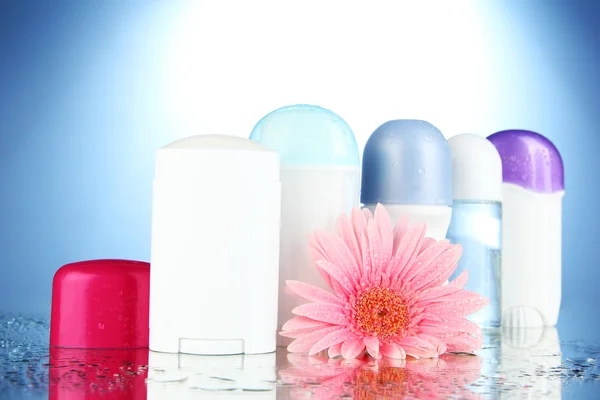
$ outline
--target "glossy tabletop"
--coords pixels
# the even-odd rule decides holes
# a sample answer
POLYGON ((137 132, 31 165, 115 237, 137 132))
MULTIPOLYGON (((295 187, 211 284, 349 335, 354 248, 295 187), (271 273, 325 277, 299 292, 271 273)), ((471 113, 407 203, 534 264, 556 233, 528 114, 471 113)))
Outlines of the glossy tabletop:
POLYGON ((150 352, 146 349, 132 350, 73 350, 48 348, 48 321, 41 319, 4 315, 0 319, 0 399, 149 399, 225 399, 234 398, 263 399, 414 399, 422 398, 485 399, 559 399, 563 398, 592 399, 600 397, 600 344, 579 341, 574 338, 561 338, 557 329, 506 330, 486 333, 484 348, 476 354, 445 354, 438 359, 376 360, 364 357, 348 362, 338 359, 329 359, 326 355, 312 356, 290 354, 282 347, 272 354, 220 357, 165 354, 150 352))

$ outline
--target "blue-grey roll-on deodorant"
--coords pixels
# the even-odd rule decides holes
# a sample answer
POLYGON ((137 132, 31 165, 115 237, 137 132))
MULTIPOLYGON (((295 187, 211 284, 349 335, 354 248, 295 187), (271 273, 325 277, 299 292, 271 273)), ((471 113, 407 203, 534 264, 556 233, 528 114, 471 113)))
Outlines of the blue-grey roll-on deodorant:
POLYGON ((392 120, 383 124, 374 131, 366 143, 363 155, 361 193, 361 201, 365 207, 373 211, 378 203, 383 203, 395 224, 401 215, 408 215, 411 223, 426 223, 428 236, 440 241, 445 239, 451 216, 452 195, 451 180, 451 158, 449 146, 442 133, 434 126, 428 122, 420 120, 392 120))

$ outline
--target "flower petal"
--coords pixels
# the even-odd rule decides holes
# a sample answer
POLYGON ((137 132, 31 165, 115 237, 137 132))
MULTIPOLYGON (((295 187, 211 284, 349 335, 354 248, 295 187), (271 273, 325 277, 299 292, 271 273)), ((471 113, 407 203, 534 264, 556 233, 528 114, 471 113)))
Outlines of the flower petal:
POLYGON ((409 217, 406 215, 401 215, 395 223, 393 234, 393 248, 392 255, 395 255, 398 250, 401 243, 408 230, 409 226, 409 217))
POLYGON ((296 316, 291 319, 285 323, 279 335, 290 338, 298 338, 304 335, 324 328, 333 325, 325 322, 313 320, 309 318, 305 317, 296 316))
POLYGON ((419 253, 419 255, 421 254, 430 247, 436 243, 437 243, 437 240, 433 238, 429 237, 424 237, 419 253))
POLYGON ((317 326, 321 326, 326 324, 326 323, 301 316, 295 316, 289 320, 282 326, 282 330, 289 330, 302 329, 317 326))
POLYGON ((366 235, 367 220, 363 212, 357 208, 353 208, 351 215, 351 219, 355 237, 356 237, 357 241, 360 251, 360 255, 359 264, 362 259, 365 248, 361 242, 362 235, 366 235))
POLYGON ((374 218, 376 222, 382 246, 381 250, 382 268, 385 272, 391 267, 390 263, 393 252, 393 244, 394 236, 392 222, 390 217, 387 211, 383 205, 379 203, 376 208, 374 218))
POLYGON ((445 339, 445 341, 447 346, 448 352, 462 352, 473 353, 473 352, 481 349, 482 345, 482 336, 476 336, 464 333, 451 337, 445 339))
POLYGON ((438 316, 434 314, 426 313, 428 312, 424 312, 420 314, 420 315, 422 319, 422 322, 428 322, 437 323, 441 323, 442 321, 442 319, 438 316))
POLYGON ((339 235, 349 250, 354 259, 356 264, 359 268, 360 273, 360 264, 362 261, 362 257, 360 247, 356 236, 353 228, 349 220, 346 215, 343 215, 338 218, 337 226, 339 235))
POLYGON ((447 296, 444 302, 437 303, 428 307, 427 308, 427 312, 438 316, 443 319, 454 316, 462 317, 478 311, 484 307, 489 303, 489 299, 482 296, 477 293, 465 290, 462 290, 447 296))
POLYGON ((312 346, 309 351, 309 355, 313 355, 318 353, 330 347, 344 342, 351 336, 351 332, 345 327, 339 327, 339 329, 331 332, 325 336, 312 346))
POLYGON ((477 336, 481 336, 482 332, 481 327, 473 322, 463 318, 456 318, 452 319, 447 319, 440 323, 422 323, 419 328, 423 333, 437 337, 442 339, 464 333, 477 336))
POLYGON ((348 294, 346 290, 322 268, 319 264, 321 262, 329 262, 325 260, 322 260, 315 263, 315 266, 324 280, 334 293, 338 296, 347 297, 348 294))
MULTIPOLYGON (((425 250, 420 252, 420 253, 411 264, 407 266, 406 271, 402 279, 403 279, 404 283, 408 283, 418 276, 425 274, 431 267, 434 262, 444 251, 450 247, 450 243, 449 240, 442 240, 431 245, 425 250)), ((408 286, 417 289, 412 284, 408 286)), ((423 242, 425 243, 427 238, 423 238, 423 242)))
POLYGON ((355 289, 360 279, 359 268, 349 249, 341 238, 336 235, 332 235, 321 232, 317 232, 315 235, 316 239, 320 244, 326 253, 326 260, 335 265, 347 276, 351 285, 355 289))
POLYGON ((309 236, 309 251, 311 258, 317 269, 319 273, 322 277, 325 282, 334 292, 338 293, 342 292, 337 284, 333 284, 329 275, 324 271, 316 266, 317 261, 326 260, 326 256, 324 251, 318 242, 317 242, 314 234, 309 236))
POLYGON ((410 283, 410 287, 414 290, 423 290, 430 287, 439 286, 446 282, 456 268, 460 257, 462 253, 462 247, 459 245, 451 245, 447 249, 414 277, 410 283))
POLYGON ((355 358, 362 353, 365 348, 365 345, 362 338, 356 337, 354 336, 344 342, 341 348, 341 353, 344 359, 351 359, 355 358))
POLYGON ((361 210, 363 214, 367 220, 373 219, 373 215, 371 211, 367 208, 366 207, 361 210))
POLYGON ((380 359, 381 358, 380 349, 379 351, 380 344, 379 340, 375 337, 366 337, 362 339, 365 345, 368 352, 372 357, 376 359, 380 359))
POLYGON ((438 302, 447 301, 448 296, 456 293, 463 290, 455 286, 447 285, 429 288, 422 291, 418 299, 415 303, 417 307, 422 307, 426 308, 427 306, 432 305, 438 302))
POLYGON ((347 320, 344 307, 336 304, 316 303, 306 303, 293 308, 292 313, 300 316, 304 316, 312 319, 338 325, 346 325, 347 320))
POLYGON ((327 291, 312 285, 303 282, 292 280, 287 280, 286 283, 287 287, 295 294, 299 297, 306 300, 317 303, 330 303, 344 305, 343 301, 334 295, 327 291))
POLYGON ((434 358, 439 356, 434 350, 421 348, 422 347, 417 347, 410 345, 402 343, 403 344, 399 344, 403 349, 407 355, 417 359, 424 358, 434 358))
POLYGON ((364 276, 364 266, 363 261, 364 257, 364 253, 369 251, 368 250, 366 241, 363 241, 363 237, 366 237, 367 231, 367 219, 362 211, 355 207, 352 211, 352 227, 354 230, 354 235, 356 238, 356 243, 358 243, 358 247, 360 250, 360 258, 358 261, 358 265, 360 268, 361 272, 364 276))
POLYGON ((309 244, 309 248, 314 251, 310 253, 314 261, 319 261, 317 260, 327 259, 325 250, 323 248, 317 239, 316 235, 317 234, 313 233, 308 236, 309 244))
POLYGON ((391 273, 391 279, 392 285, 397 284, 402 278, 406 272, 407 268, 418 254, 426 229, 424 224, 418 224, 408 228, 408 230, 404 236, 392 260, 393 265, 391 273))
POLYGON ((362 254, 363 259, 362 260, 362 275, 360 284, 363 289, 371 284, 371 279, 372 267, 370 251, 369 247, 368 238, 366 234, 362 234, 360 238, 361 248, 363 249, 362 254))
POLYGON ((329 275, 332 279, 332 283, 335 282, 338 284, 339 290, 341 290, 341 294, 348 296, 348 295, 356 292, 356 291, 345 272, 336 265, 330 262, 325 260, 321 260, 316 263, 317 267, 321 269, 329 275))
POLYGON ((443 341, 438 338, 434 336, 422 333, 421 332, 418 336, 419 338, 424 340, 430 343, 434 348, 436 353, 439 355, 446 353, 447 349, 446 345, 443 341))
POLYGON ((309 333, 299 338, 298 338, 288 345, 287 350, 292 353, 308 352, 312 346, 320 340, 331 332, 339 329, 339 326, 328 326, 328 327, 309 333))
POLYGON ((380 352, 382 356, 387 357, 394 359, 404 359, 406 358, 406 354, 403 348, 400 347, 393 343, 389 343, 389 344, 382 345, 380 348, 380 352))
POLYGON ((411 356, 418 359, 421 358, 430 358, 437 357, 438 354, 432 344, 425 340, 421 339, 417 337, 407 337, 402 339, 396 343, 398 346, 403 348, 407 355, 411 356))
POLYGON ((383 247, 376 222, 373 218, 368 222, 367 231, 368 235, 367 235, 371 265, 371 270, 367 280, 372 286, 379 286, 381 283, 381 278, 383 271, 384 260, 382 259, 383 247))
POLYGON ((343 342, 341 342, 337 344, 332 346, 328 349, 328 356, 331 358, 337 357, 341 355, 341 349, 343 342))
POLYGON ((279 335, 284 337, 296 339, 306 335, 313 332, 320 330, 327 327, 335 326, 339 327, 339 325, 334 325, 327 323, 323 323, 323 325, 301 328, 290 330, 282 330, 279 335))
POLYGON ((449 282, 447 286, 451 286, 456 287, 463 289, 467 282, 469 277, 468 270, 465 270, 453 280, 449 282))

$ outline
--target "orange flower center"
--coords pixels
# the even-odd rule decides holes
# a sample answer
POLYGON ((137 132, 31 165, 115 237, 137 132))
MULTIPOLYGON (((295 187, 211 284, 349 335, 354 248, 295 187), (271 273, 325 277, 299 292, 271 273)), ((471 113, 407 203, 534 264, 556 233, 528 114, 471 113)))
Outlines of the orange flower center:
POLYGON ((364 334, 384 339, 395 336, 403 332, 406 328, 409 322, 408 308, 402 297, 390 289, 378 287, 374 287, 359 295, 354 306, 354 316, 357 326, 364 334))

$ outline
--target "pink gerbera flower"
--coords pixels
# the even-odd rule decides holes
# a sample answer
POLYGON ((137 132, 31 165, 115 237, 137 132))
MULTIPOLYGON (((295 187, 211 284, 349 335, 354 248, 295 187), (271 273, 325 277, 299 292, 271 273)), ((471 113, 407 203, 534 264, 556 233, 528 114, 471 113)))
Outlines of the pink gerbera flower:
POLYGON ((366 349, 370 355, 376 358, 383 356, 402 359, 408 355, 417 358, 438 356, 446 352, 472 352, 481 348, 481 328, 463 317, 477 311, 487 304, 488 300, 478 294, 462 289, 469 278, 466 271, 451 282, 445 284, 456 268, 462 250, 461 246, 452 244, 447 240, 438 241, 425 236, 425 224, 409 226, 407 217, 400 218, 394 229, 386 209, 379 203, 373 216, 370 211, 354 209, 350 219, 343 214, 338 221, 338 235, 318 231, 311 237, 310 248, 316 266, 333 293, 299 281, 287 281, 288 288, 296 295, 311 302, 299 306, 291 311, 297 316, 285 323, 280 334, 295 339, 288 347, 289 352, 307 352, 312 355, 327 349, 330 357, 342 356, 347 359, 355 358, 366 349))

